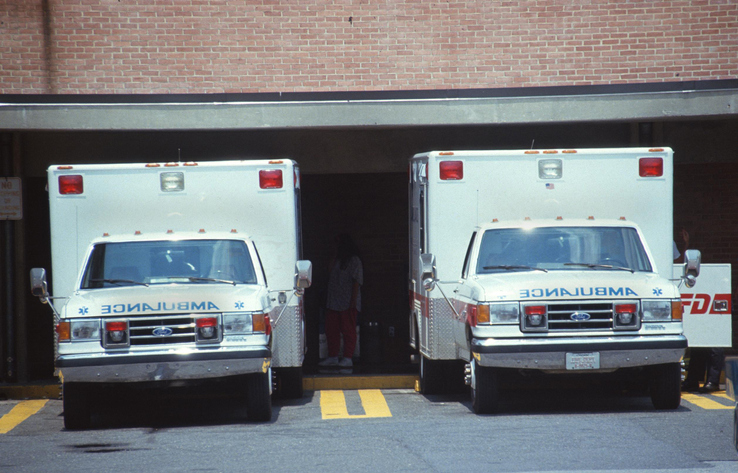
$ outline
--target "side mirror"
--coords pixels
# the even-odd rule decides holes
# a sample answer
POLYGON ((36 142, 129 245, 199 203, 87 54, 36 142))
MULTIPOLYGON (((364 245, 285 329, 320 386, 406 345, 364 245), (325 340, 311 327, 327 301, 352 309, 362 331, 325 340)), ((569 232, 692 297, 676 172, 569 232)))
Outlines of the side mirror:
POLYGON ((307 288, 311 286, 312 280, 312 263, 307 260, 297 260, 295 267, 295 288, 300 292, 307 288))
POLYGON ((43 303, 49 298, 47 280, 46 276, 46 272, 44 268, 33 268, 30 273, 30 277, 31 289, 33 295, 42 299, 43 303))
POLYGON ((701 262, 701 254, 699 250, 686 250, 684 257, 684 272, 683 276, 687 287, 690 288, 696 284, 696 279, 699 275, 701 262))
POLYGON ((421 280, 426 291, 430 291, 434 289, 437 279, 437 274, 435 258, 433 254, 421 254, 420 257, 421 280))

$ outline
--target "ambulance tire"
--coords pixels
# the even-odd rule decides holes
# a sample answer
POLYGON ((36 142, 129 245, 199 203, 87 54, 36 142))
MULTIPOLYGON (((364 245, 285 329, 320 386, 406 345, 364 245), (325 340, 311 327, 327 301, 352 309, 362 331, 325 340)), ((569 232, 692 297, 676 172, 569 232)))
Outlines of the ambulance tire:
POLYGON ((303 385, 303 372, 302 367, 293 367, 291 368, 282 368, 276 369, 277 384, 276 393, 277 396, 282 399, 298 399, 302 398, 304 394, 303 385))
POLYGON ((91 416, 92 415, 91 404, 93 396, 91 396, 91 387, 81 383, 64 383, 62 389, 64 425, 67 430, 79 430, 91 428, 91 416))
POLYGON ((657 410, 676 409, 680 406, 681 398, 681 367, 679 363, 671 363, 669 364, 657 365, 651 368, 650 392, 652 403, 657 410))
POLYGON ((444 376, 445 367, 443 361, 445 360, 430 360, 421 354, 420 359, 420 392, 423 394, 438 394, 444 392, 445 383, 444 376))
POLYGON ((494 368, 480 366, 475 359, 472 359, 472 374, 471 393, 472 409, 477 414, 490 414, 498 411, 499 398, 498 379, 497 374, 494 368))
POLYGON ((267 422, 271 420, 272 414, 272 406, 270 389, 271 377, 271 370, 266 373, 255 373, 246 376, 246 417, 248 421, 255 422, 267 422))

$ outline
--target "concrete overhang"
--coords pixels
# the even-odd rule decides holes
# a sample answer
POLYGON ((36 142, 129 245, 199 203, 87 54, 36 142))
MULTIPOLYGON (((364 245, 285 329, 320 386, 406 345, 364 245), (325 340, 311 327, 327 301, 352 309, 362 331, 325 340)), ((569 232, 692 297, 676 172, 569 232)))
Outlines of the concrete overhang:
POLYGON ((24 95, 0 96, 0 131, 150 131, 373 127, 393 127, 536 124, 587 122, 659 121, 681 119, 718 119, 738 116, 738 80, 726 80, 619 86, 594 86, 541 88, 392 92, 248 94, 170 95, 83 95, 24 95))

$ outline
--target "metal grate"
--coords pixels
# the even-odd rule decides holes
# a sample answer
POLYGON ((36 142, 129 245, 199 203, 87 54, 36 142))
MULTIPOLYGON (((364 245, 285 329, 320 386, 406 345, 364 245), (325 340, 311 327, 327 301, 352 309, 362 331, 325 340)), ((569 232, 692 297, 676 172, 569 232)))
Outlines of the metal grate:
POLYGON ((132 346, 150 345, 195 343, 195 319, 190 315, 166 315, 168 316, 138 317, 129 319, 129 328, 130 342, 132 346))
POLYGON ((568 302, 566 303, 548 303, 548 317, 549 331, 609 330, 613 329, 613 302, 585 303, 568 302), (575 314, 581 314, 581 317, 573 316, 575 314))

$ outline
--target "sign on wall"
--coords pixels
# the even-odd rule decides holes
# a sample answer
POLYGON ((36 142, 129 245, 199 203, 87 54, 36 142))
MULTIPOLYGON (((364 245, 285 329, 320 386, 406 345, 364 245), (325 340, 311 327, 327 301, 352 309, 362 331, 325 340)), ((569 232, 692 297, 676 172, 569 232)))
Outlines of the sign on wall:
POLYGON ((23 215, 21 184, 21 179, 12 177, 8 178, 0 178, 0 220, 21 220, 23 215))

